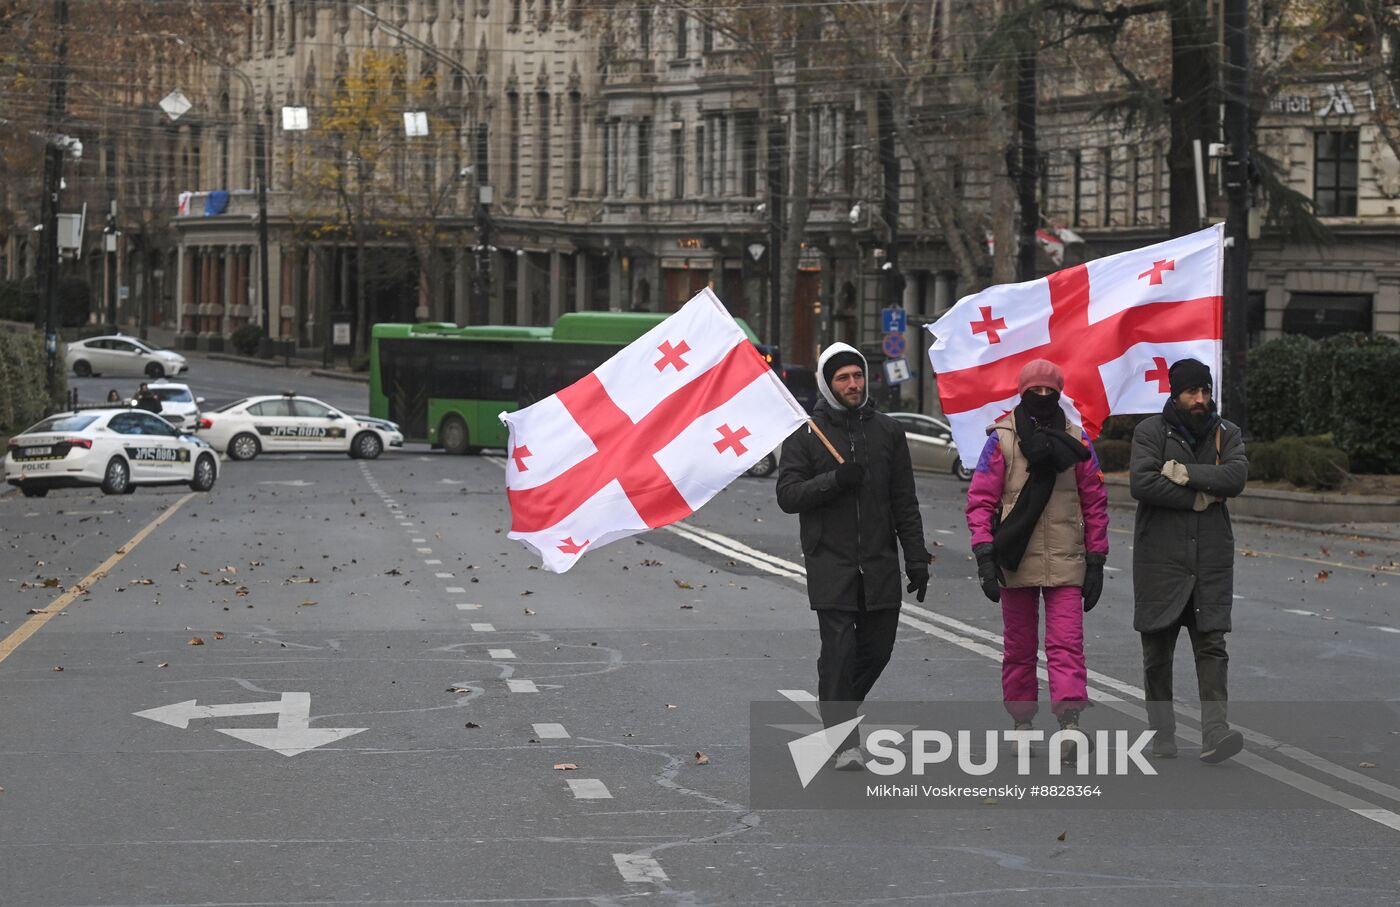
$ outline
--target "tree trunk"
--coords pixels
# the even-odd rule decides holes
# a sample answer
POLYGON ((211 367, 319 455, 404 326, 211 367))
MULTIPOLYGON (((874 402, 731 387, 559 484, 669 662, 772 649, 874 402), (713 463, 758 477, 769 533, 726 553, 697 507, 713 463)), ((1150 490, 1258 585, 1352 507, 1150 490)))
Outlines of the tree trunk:
MULTIPOLYGON (((811 73, 809 49, 820 40, 821 18, 814 15, 802 15, 798 20, 795 47, 793 102, 791 108, 793 150, 787 196, 786 231, 782 239, 781 276, 781 299, 789 314, 788 322, 796 321, 795 285, 801 262, 802 244, 810 211, 811 193, 811 125, 808 113, 811 73)), ((788 330, 782 342, 782 358, 785 363, 799 358, 795 345, 795 331, 788 330)))
POLYGON ((1174 0, 1170 10, 1172 62, 1171 95, 1168 101, 1170 121, 1169 174, 1169 218, 1171 235, 1178 236, 1200 229, 1201 221, 1196 191, 1196 172, 1193 140, 1199 139, 1205 146, 1213 136, 1212 101, 1216 68, 1212 52, 1216 46, 1205 0, 1174 0))

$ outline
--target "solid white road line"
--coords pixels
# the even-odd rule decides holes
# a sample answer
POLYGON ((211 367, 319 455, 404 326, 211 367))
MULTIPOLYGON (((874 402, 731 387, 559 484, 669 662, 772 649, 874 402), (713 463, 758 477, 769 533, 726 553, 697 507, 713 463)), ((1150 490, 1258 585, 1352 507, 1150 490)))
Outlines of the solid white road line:
POLYGON ((495 626, 491 623, 480 622, 482 623, 471 623, 470 626, 473 631, 480 632, 495 632, 495 626))
POLYGON ((454 586, 447 586, 444 591, 450 594, 462 594, 466 591, 464 587, 454 586))
POLYGON ((613 854, 614 861, 624 881, 639 883, 656 883, 668 881, 668 877, 656 860, 648 856, 628 854, 613 854))
POLYGON ((525 679, 506 679, 509 691, 515 693, 537 693, 538 689, 536 685, 533 681, 525 679))
POLYGON ((532 725, 537 739, 565 739, 570 737, 570 735, 561 723, 537 723, 532 725))
POLYGON ((513 660, 517 658, 516 654, 510 649, 493 648, 488 650, 488 657, 493 659, 508 660, 513 660))
POLYGON ((1387 626, 1376 625, 1369 628, 1371 629, 1378 630, 1383 632, 1395 634, 1400 634, 1400 628, 1396 628, 1387 626))
MULTIPOLYGON (((1002 637, 965 623, 904 602, 900 621, 923 632, 1000 663, 1002 637)), ((1244 753, 1236 760, 1255 771, 1384 825, 1400 830, 1400 814, 1379 808, 1252 754, 1244 753)), ((1248 740, 1324 773, 1400 803, 1400 789, 1328 761, 1312 753, 1251 729, 1235 725, 1248 740)), ((756 550, 712 531, 686 525, 677 534, 777 575, 805 580, 800 565, 756 550)), ((1099 685, 1140 700, 1146 695, 1140 688, 1095 671, 1088 671, 1089 679, 1099 685)), ((1145 720, 1145 710, 1125 703, 1116 696, 1091 688, 1094 699, 1140 720, 1145 720)), ((1176 711, 1200 722, 1199 709, 1179 704, 1176 711)), ((1178 727, 1179 735, 1196 743, 1200 742, 1199 731, 1178 727)), ((1043 658, 1037 671, 1042 680, 1047 679, 1043 658)), ((780 691, 786 698, 801 701, 788 694, 806 691, 780 691)), ((682 523, 665 528, 676 530, 682 523)))
POLYGON ((434 577, 441 579, 450 579, 454 577, 454 574, 449 572, 436 572, 434 577))
POLYGON ((779 690, 778 693, 793 702, 812 702, 817 701, 817 697, 808 691, 804 690, 779 690))
POLYGON ((566 780, 575 799, 612 799, 612 794, 600 779, 575 779, 571 778, 566 780))

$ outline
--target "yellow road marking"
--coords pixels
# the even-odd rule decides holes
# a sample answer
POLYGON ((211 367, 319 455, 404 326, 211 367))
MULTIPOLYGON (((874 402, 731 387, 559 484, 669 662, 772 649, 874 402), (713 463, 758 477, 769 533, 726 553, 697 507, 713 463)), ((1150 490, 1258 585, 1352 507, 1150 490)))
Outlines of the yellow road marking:
POLYGON ((7 637, 0 641, 0 662, 2 662, 45 624, 101 579, 152 532, 176 513, 187 501, 195 496, 196 492, 189 492, 168 507, 93 571, 43 609, 37 611, 23 624, 7 637))

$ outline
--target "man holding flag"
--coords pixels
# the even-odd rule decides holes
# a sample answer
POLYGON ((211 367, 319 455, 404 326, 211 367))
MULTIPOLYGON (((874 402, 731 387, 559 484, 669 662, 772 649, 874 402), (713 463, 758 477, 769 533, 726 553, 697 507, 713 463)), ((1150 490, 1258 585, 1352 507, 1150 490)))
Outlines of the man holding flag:
MULTIPOLYGON (((891 657, 902 599, 898 548, 902 548, 908 590, 924 601, 929 579, 930 556, 924 543, 908 443, 901 426, 871 405, 866 388, 866 358, 851 346, 838 342, 828 347, 818 359, 818 388, 823 399, 814 407, 813 424, 784 443, 776 492, 782 511, 798 514, 810 605, 817 615, 822 647, 818 662, 818 688, 823 722, 828 728, 853 718, 856 705, 865 699, 891 657)), ((847 771, 863 769, 863 759, 854 730, 836 753, 836 769, 847 771)))

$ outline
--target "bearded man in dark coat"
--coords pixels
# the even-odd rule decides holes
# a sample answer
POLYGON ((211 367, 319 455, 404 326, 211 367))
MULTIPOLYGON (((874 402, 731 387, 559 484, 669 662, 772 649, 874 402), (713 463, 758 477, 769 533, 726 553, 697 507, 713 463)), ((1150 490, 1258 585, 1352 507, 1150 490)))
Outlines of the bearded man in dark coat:
POLYGON ((1134 628, 1141 634, 1148 719, 1154 733, 1153 754, 1160 758, 1176 757, 1172 678, 1173 654, 1181 627, 1188 630, 1196 665, 1202 714, 1202 762, 1220 763, 1241 751, 1243 736, 1227 722, 1228 657, 1225 636, 1231 629, 1234 539, 1226 501, 1244 492, 1248 466, 1241 429, 1217 415, 1210 369, 1195 359, 1183 359, 1169 369, 1170 397, 1161 415, 1149 417, 1137 426, 1133 436, 1130 466, 1131 495, 1138 501, 1134 534, 1134 628))

